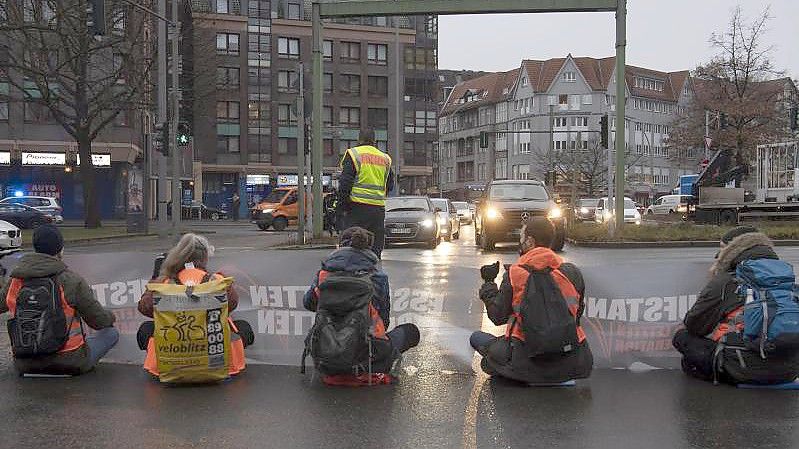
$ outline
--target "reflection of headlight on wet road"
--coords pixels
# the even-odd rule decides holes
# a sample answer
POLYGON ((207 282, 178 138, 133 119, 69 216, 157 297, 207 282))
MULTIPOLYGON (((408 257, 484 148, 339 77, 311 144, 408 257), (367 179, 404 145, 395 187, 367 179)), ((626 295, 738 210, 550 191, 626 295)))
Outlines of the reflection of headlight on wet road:
POLYGON ((550 219, 554 219, 561 218, 562 216, 562 211, 559 207, 555 206, 553 208, 549 210, 548 214, 548 218, 550 219))
POLYGON ((426 219, 422 221, 421 220, 420 224, 422 227, 427 228, 432 228, 434 224, 432 219, 426 219))
POLYGON ((502 215, 498 209, 491 207, 486 210, 486 218, 490 220, 498 219, 502 217, 502 215))

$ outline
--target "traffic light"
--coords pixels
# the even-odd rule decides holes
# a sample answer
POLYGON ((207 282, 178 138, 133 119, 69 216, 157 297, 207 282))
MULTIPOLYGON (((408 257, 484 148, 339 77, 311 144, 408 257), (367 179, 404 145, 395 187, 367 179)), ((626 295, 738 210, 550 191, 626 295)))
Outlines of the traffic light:
POLYGON ((489 145, 488 132, 482 131, 481 131, 479 136, 480 142, 480 147, 481 149, 485 149, 489 147, 489 145))
POLYGON ((88 0, 86 9, 87 17, 87 27, 91 35, 98 36, 103 36, 106 32, 105 9, 105 0, 88 0))
POLYGON ((189 142, 190 138, 190 134, 188 124, 184 122, 178 124, 176 136, 177 146, 187 146, 189 142))
POLYGON ((600 118, 601 148, 608 148, 609 137, 608 116, 604 115, 600 118))
POLYGON ((153 135, 153 143, 155 147, 156 151, 161 152, 164 156, 168 156, 170 147, 169 142, 169 127, 168 123, 157 123, 154 130, 153 135))

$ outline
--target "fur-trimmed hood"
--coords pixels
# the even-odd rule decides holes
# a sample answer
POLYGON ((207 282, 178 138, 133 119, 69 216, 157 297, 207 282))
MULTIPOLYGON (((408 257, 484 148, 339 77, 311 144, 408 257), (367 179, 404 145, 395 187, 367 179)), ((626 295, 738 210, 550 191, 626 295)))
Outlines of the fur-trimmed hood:
POLYGON ((716 275, 722 272, 731 270, 739 263, 743 260, 761 258, 774 259, 778 258, 773 249, 773 243, 764 233, 746 233, 735 238, 720 250, 715 261, 710 270, 711 275, 716 275))

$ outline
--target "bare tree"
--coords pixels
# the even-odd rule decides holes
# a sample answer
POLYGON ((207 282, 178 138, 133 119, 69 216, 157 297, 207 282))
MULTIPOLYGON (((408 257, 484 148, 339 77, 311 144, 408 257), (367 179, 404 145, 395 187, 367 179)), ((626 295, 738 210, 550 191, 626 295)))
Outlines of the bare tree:
POLYGON ((720 34, 712 33, 710 40, 711 46, 717 50, 716 56, 708 62, 698 67, 692 81, 695 94, 694 102, 675 120, 667 144, 671 157, 679 160, 688 149, 704 148, 706 112, 711 122, 710 136, 714 147, 733 152, 739 164, 743 165, 749 160, 757 144, 787 138, 789 117, 784 93, 787 87, 795 92, 795 84, 788 78, 779 78, 783 74, 775 69, 770 57, 774 47, 763 44, 767 24, 771 17, 768 7, 749 23, 738 6, 732 13, 727 30, 720 34))
POLYGON ((87 0, 5 0, 0 7, 6 20, 0 21, 0 75, 7 79, 23 101, 44 107, 50 115, 77 143, 80 164, 79 169, 83 192, 86 227, 95 228, 101 225, 95 182, 95 169, 92 163, 92 144, 114 121, 121 112, 140 111, 149 103, 150 71, 152 64, 150 39, 152 22, 120 0, 106 0, 107 33, 103 36, 96 36, 87 27, 87 0))

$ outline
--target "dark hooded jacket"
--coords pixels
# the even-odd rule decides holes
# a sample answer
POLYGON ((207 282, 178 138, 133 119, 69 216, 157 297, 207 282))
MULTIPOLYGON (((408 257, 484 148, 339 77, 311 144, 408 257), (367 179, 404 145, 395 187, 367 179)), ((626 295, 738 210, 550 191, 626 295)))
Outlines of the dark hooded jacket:
MULTIPOLYGON (((684 321, 687 330, 691 335, 704 338, 711 334, 717 325, 726 319, 726 315, 744 304, 744 299, 736 294, 738 283, 734 280, 736 267, 744 261, 756 259, 778 259, 770 239, 762 233, 746 233, 735 238, 722 248, 710 270, 711 279, 701 292, 696 302, 686 315, 684 321)), ((735 382, 769 382, 782 379, 792 379, 799 375, 799 354, 770 355, 765 361, 754 351, 741 351, 740 358, 737 351, 725 349, 721 360, 723 371, 735 382)))
MULTIPOLYGON (((322 263, 322 270, 330 272, 362 272, 371 273, 371 279, 374 285, 375 293, 372 303, 387 328, 389 327, 390 295, 388 276, 378 266, 378 257, 370 250, 360 250, 350 247, 343 247, 331 253, 322 263)), ((307 310, 315 311, 317 306, 316 288, 319 284, 319 273, 317 272, 311 286, 304 296, 303 303, 307 310)))
MULTIPOLYGON (((66 300, 74 309, 82 321, 91 328, 97 330, 113 326, 115 319, 114 314, 102 307, 95 297, 92 289, 84 279, 75 273, 69 270, 62 260, 57 257, 39 253, 33 253, 23 256, 10 275, 13 278, 25 279, 47 277, 54 277, 56 283, 62 286, 66 300)), ((80 349, 66 353, 62 353, 31 359, 18 359, 14 361, 19 372, 38 372, 44 370, 68 373, 82 372, 90 369, 87 347, 83 345, 80 349)), ((0 313, 8 312, 7 298, 9 286, 7 283, 0 292, 0 313)))

